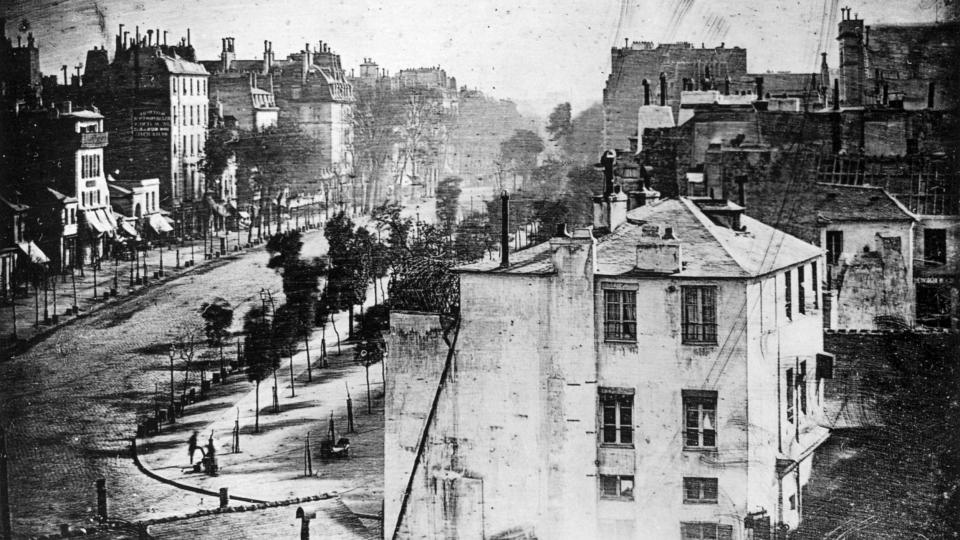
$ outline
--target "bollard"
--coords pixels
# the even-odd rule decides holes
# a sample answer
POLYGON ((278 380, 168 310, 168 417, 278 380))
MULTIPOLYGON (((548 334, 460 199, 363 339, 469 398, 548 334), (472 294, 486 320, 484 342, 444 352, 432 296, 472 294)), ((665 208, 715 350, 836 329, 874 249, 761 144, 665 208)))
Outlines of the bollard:
POLYGON ((101 521, 105 521, 108 519, 107 494, 105 484, 105 479, 96 479, 97 499, 97 511, 98 517, 101 521))
POLYGON ((354 424, 354 417, 352 405, 352 399, 348 394, 347 401, 347 412, 348 428, 348 432, 355 433, 354 424))
POLYGON ((300 536, 301 540, 309 540, 309 524, 310 520, 316 518, 317 513, 316 508, 310 507, 298 507, 296 514, 296 518, 301 520, 301 534, 300 536))
POLYGON ((229 501, 228 488, 219 488, 219 508, 225 508, 229 505, 229 501))

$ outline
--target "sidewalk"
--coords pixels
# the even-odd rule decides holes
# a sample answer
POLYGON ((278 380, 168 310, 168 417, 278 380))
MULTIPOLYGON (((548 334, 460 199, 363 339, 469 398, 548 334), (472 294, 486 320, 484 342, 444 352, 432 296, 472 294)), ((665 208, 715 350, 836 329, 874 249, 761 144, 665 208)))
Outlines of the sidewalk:
MULTIPOLYGON (((31 287, 27 296, 15 298, 15 306, 8 302, 0 302, 0 360, 18 345, 31 340, 75 318, 72 307, 77 306, 77 315, 81 316, 121 298, 134 294, 145 286, 175 278, 185 272, 223 258, 215 256, 205 257, 203 240, 194 240, 178 245, 152 249, 137 263, 131 260, 103 260, 96 274, 90 265, 83 267, 83 277, 79 273, 51 276, 49 289, 45 293, 42 286, 36 291, 31 287), (110 294, 112 289, 116 291, 116 296, 110 294), (186 266, 191 259, 195 264, 186 266)), ((234 230, 226 236, 226 258, 247 252, 247 231, 241 231, 239 241, 234 230)), ((252 250, 264 245, 265 241, 249 246, 252 250)), ((214 237, 214 249, 219 249, 219 240, 214 237)), ((293 222, 285 222, 285 231, 293 226, 293 222)), ((256 228, 252 237, 256 243, 256 228)))
MULTIPOLYGON (((306 351, 302 349, 293 355, 294 388, 295 396, 291 396, 290 358, 284 357, 277 372, 280 413, 275 413, 272 404, 273 376, 260 383, 260 433, 254 433, 256 389, 241 370, 231 374, 226 384, 213 386, 208 399, 188 406, 174 424, 164 424, 158 434, 137 439, 138 459, 150 472, 182 488, 200 488, 214 493, 226 486, 230 495, 270 502, 325 494, 338 494, 352 511, 362 516, 376 516, 381 512, 383 457, 383 381, 381 363, 370 367, 371 413, 367 408, 367 388, 364 368, 354 363, 353 345, 341 345, 342 352, 338 354, 333 329, 327 328, 328 367, 320 368, 321 332, 316 330, 310 340, 312 382, 308 382, 306 351), (220 470, 217 477, 194 471, 189 461, 187 440, 194 430, 198 431, 198 446, 205 447, 212 433, 220 470), (321 440, 327 439, 331 413, 336 431, 335 438, 347 437, 350 441, 349 457, 324 459, 320 451, 321 440), (348 389, 352 400, 355 432, 349 434, 346 401, 348 389), (232 453, 232 433, 236 422, 240 424, 240 453, 232 453), (309 436, 312 475, 306 474, 306 443, 309 436)), ((338 313, 334 320, 341 337, 346 337, 346 313, 338 313)), ((197 450, 194 461, 198 463, 203 455, 197 450)))

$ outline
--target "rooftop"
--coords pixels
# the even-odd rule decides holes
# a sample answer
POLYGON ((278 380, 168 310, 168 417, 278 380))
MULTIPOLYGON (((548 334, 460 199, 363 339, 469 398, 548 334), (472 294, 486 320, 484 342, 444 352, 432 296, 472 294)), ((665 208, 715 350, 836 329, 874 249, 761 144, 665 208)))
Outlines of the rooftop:
POLYGON ((917 217, 882 187, 842 185, 818 183, 816 190, 808 192, 817 211, 817 221, 835 222, 866 221, 916 221, 917 217))
MULTIPOLYGON (((627 222, 616 228, 613 232, 598 239, 596 249, 596 275, 616 276, 636 274, 637 247, 642 241, 642 225, 649 224, 672 228, 681 246, 684 264, 682 271, 670 275, 674 278, 748 278, 759 276, 808 261, 822 255, 822 249, 747 216, 740 217, 741 230, 737 231, 714 222, 689 198, 663 200, 655 204, 642 206, 627 213, 627 222)), ((500 269, 498 259, 487 260, 459 267, 462 272, 529 274, 550 274, 554 272, 549 242, 510 254, 510 266, 500 269)), ((739 211, 740 207, 728 203, 716 209, 723 212, 739 211)))

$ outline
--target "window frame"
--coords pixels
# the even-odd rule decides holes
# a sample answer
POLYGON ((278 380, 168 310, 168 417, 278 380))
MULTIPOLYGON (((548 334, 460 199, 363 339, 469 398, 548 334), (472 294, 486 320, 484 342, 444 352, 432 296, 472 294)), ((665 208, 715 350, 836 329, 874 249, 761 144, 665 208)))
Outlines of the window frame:
POLYGON ((784 312, 788 320, 793 320, 793 298, 792 275, 792 270, 787 270, 784 274, 784 312))
POLYGON ((685 522, 681 521, 681 540, 732 540, 733 536, 733 526, 723 524, 716 522, 685 522), (713 536, 705 536, 704 527, 713 527, 713 536), (690 535, 689 532, 696 532, 696 535, 690 535))
POLYGON ((826 256, 828 265, 834 266, 838 265, 840 257, 843 251, 844 239, 844 235, 842 230, 827 230, 825 232, 826 256))
POLYGON ((621 284, 607 284, 602 288, 603 298, 603 329, 604 341, 633 343, 637 343, 637 287, 621 284), (611 307, 616 309, 616 320, 611 320, 611 307), (628 308, 632 304, 632 319, 628 318, 628 308), (632 336, 628 330, 629 325, 632 325, 632 336))
POLYGON ((716 345, 718 337, 717 306, 718 287, 714 285, 682 285, 681 290, 681 339, 683 344, 696 345, 716 345), (690 308, 695 315, 695 321, 690 321, 690 308))
POLYGON ((785 396, 786 402, 785 412, 787 422, 792 424, 795 423, 796 415, 796 382, 795 373, 793 368, 787 368, 784 374, 786 386, 785 396))
POLYGON ((947 230, 944 228, 924 228, 924 247, 923 258, 925 266, 940 266, 946 264, 947 260, 947 230), (936 242, 937 246, 930 246, 936 242))
POLYGON ((634 500, 635 480, 635 475, 621 475, 617 474, 609 475, 600 474, 598 477, 600 498, 607 500, 634 500), (607 492, 605 482, 613 479, 615 483, 615 494, 610 494, 607 492), (629 493, 624 494, 624 486, 623 484, 626 479, 630 484, 629 493))
POLYGON ((634 396, 632 392, 627 392, 620 390, 600 388, 598 408, 600 415, 600 440, 601 446, 614 447, 634 447, 634 437, 633 416, 634 396), (613 409, 614 419, 612 424, 607 424, 607 408, 613 409), (608 440, 608 429, 612 431, 614 440, 608 440), (624 422, 624 411, 628 412, 628 420, 624 422))
POLYGON ((719 495, 718 478, 704 477, 683 477, 683 504, 718 504, 719 495), (696 497, 690 497, 691 491, 696 491, 696 497), (708 491, 712 491, 712 498, 708 496, 708 491))
POLYGON ((797 283, 798 301, 797 305, 799 314, 806 314, 806 295, 805 286, 806 288, 804 265, 802 265, 797 267, 797 277, 798 285, 797 283))
POLYGON ((717 391, 693 390, 681 390, 682 402, 683 450, 688 451, 716 451, 718 447, 717 418, 718 414, 718 395, 717 391), (712 429, 704 428, 705 411, 712 410, 712 429), (690 408, 696 406, 696 425, 690 424, 690 408), (690 444, 690 435, 695 430, 697 434, 696 444, 690 444), (708 432, 712 432, 713 445, 706 444, 708 432))

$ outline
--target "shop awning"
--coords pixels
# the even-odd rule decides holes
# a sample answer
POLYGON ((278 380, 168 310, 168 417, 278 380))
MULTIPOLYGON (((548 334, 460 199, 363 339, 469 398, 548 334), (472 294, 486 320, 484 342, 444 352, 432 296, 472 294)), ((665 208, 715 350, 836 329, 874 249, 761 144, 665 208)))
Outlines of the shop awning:
POLYGON ((83 210, 82 215, 88 228, 97 235, 111 233, 114 229, 107 220, 102 210, 83 210))
POLYGON ((116 230, 118 226, 117 220, 112 209, 98 209, 97 212, 102 218, 105 222, 109 224, 112 230, 116 230))
POLYGON ((27 255, 29 261, 35 264, 45 264, 50 262, 49 259, 32 240, 27 242, 21 242, 16 244, 23 254, 27 255))
POLYGON ((146 220, 147 224, 152 230, 158 234, 166 233, 173 231, 173 228, 165 217, 158 213, 148 215, 146 220))
POLYGON ((132 223, 126 220, 119 221, 119 226, 118 230, 124 235, 134 239, 139 238, 139 234, 138 232, 132 223))
POLYGON ((205 199, 208 207, 217 214, 222 217, 229 217, 230 213, 228 209, 225 204, 217 201, 211 196, 207 196, 205 199))

